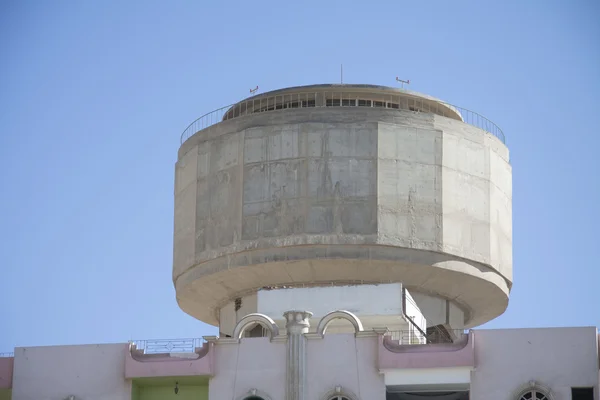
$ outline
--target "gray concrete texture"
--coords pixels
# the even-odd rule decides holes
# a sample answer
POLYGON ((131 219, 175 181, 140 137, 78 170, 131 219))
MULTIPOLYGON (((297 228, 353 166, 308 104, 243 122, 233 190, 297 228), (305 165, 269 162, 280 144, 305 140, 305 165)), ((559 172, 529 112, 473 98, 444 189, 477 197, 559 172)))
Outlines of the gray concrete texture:
POLYGON ((218 308, 238 297, 271 285, 402 282, 409 290, 452 300, 464 310, 467 328, 487 322, 505 311, 512 282, 512 173, 507 149, 498 139, 471 125, 433 114, 373 108, 316 107, 252 114, 216 124, 196 134, 181 146, 176 168, 173 278, 180 307, 187 313, 209 324, 218 325, 218 308))

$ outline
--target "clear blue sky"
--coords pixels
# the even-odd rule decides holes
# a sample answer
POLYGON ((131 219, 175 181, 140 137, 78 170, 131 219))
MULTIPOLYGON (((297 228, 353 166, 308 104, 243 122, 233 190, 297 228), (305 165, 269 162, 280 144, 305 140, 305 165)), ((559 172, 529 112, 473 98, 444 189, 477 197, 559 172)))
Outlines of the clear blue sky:
POLYGON ((494 328, 583 325, 600 326, 600 267, 598 260, 600 185, 598 153, 600 145, 600 4, 596 1, 445 1, 429 2, 379 1, 362 2, 322 1, 283 2, 261 1, 121 1, 11 1, 0 4, 0 331, 0 351, 10 351, 15 346, 112 342, 149 338, 200 337, 217 331, 183 313, 177 306, 171 278, 174 168, 181 131, 197 116, 245 97, 251 87, 260 86, 261 91, 296 85, 338 82, 340 62, 344 64, 344 82, 394 85, 396 76, 411 80, 410 88, 476 111, 496 122, 506 133, 514 172, 514 285, 507 313, 485 326, 494 328))

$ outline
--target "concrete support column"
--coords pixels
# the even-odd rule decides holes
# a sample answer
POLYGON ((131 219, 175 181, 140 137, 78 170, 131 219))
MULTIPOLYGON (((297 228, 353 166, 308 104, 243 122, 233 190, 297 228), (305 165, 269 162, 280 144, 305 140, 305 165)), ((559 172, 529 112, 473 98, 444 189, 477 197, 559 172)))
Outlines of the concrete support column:
POLYGON ((306 339, 304 334, 308 332, 310 326, 309 319, 312 315, 312 312, 292 310, 284 313, 284 317, 286 321, 286 328, 288 337, 287 346, 286 385, 286 400, 306 400, 305 395, 306 373, 306 339))

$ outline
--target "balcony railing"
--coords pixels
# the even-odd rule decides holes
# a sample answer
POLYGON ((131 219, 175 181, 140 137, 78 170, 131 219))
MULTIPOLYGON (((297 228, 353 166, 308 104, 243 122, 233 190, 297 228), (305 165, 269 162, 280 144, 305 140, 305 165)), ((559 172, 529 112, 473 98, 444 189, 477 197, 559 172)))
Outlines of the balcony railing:
POLYGON ((165 339, 143 340, 133 340, 129 342, 134 345, 136 349, 144 354, 153 354, 176 353, 194 353, 199 348, 203 346, 204 340, 201 338, 188 338, 186 339, 165 339))
POLYGON ((7 358, 14 357, 14 352, 0 352, 0 358, 7 358))
POLYGON ((454 119, 461 118, 463 122, 472 125, 493 135, 505 144, 505 137, 501 129, 491 121, 483 116, 470 110, 436 100, 404 95, 369 94, 359 95, 346 92, 317 92, 313 93, 297 93, 276 95, 251 99, 217 109, 206 114, 193 121, 183 132, 180 139, 182 143, 197 132, 223 121, 257 113, 300 108, 347 107, 368 107, 392 110, 399 110, 416 112, 431 113, 454 119))
POLYGON ((468 334, 462 329, 449 329, 451 330, 443 329, 444 330, 436 329, 432 330, 428 329, 428 332, 424 335, 414 328, 410 330, 392 331, 387 332, 384 336, 388 336, 391 340, 398 341, 398 344, 403 345, 434 344, 453 343, 458 341, 468 334))

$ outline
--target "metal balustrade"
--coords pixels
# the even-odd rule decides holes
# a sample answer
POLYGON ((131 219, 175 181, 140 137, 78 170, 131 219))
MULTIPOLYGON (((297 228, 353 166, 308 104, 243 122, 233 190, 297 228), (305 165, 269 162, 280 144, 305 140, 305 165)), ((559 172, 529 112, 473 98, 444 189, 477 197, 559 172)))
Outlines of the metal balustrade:
POLYGON ((453 343, 463 338, 467 333, 462 329, 436 329, 429 330, 425 335, 415 329, 395 331, 390 331, 385 334, 386 336, 402 345, 429 344, 453 343))
POLYGON ((501 129, 486 117, 465 108, 436 100, 401 94, 356 94, 349 91, 345 92, 333 92, 293 93, 253 98, 212 111, 200 117, 191 123, 183 132, 180 139, 182 143, 197 132, 224 121, 258 113, 292 109, 309 108, 340 107, 365 107, 392 110, 430 113, 457 120, 472 125, 493 135, 505 144, 505 137, 501 129))
POLYGON ((141 340, 133 340, 129 342, 134 345, 137 350, 143 352, 143 354, 181 353, 194 353, 196 349, 202 347, 204 342, 203 338, 187 338, 185 339, 163 339, 141 340))

